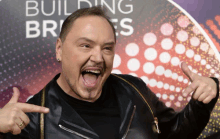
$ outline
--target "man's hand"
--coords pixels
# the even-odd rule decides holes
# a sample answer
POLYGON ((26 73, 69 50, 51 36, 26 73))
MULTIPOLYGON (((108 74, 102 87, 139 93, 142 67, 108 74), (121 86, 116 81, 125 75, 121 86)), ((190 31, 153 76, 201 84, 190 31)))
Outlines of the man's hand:
POLYGON ((13 90, 14 93, 12 97, 8 103, 1 109, 0 110, 0 132, 5 133, 10 132, 15 135, 18 134, 20 134, 22 129, 23 129, 29 124, 30 120, 26 114, 24 113, 29 112, 30 112, 48 113, 49 109, 44 107, 33 105, 32 104, 20 103, 18 101, 20 94, 18 88, 14 87, 13 90))
POLYGON ((196 100, 200 101, 206 104, 210 102, 212 99, 216 97, 217 93, 217 88, 216 84, 214 80, 208 77, 206 77, 200 76, 195 73, 194 73, 190 70, 185 62, 182 62, 181 64, 181 68, 185 75, 190 79, 191 83, 189 86, 187 86, 183 92, 183 96, 186 96, 192 92, 193 92, 192 98, 196 100))

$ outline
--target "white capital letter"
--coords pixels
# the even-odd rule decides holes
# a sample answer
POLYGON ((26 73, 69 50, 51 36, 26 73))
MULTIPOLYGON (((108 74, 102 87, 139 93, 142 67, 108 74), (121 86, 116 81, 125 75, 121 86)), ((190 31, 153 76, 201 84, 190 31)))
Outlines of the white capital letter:
POLYGON ((64 20, 60 20, 60 31, 61 31, 64 20))
POLYGON ((121 13, 126 14, 131 14, 129 13, 133 12, 133 5, 125 5, 125 7, 129 7, 131 9, 128 11, 122 11, 121 8, 121 4, 123 0, 120 0, 118 3, 118 8, 121 13))
POLYGON ((38 2, 36 1, 26 1, 26 16, 35 16, 39 13, 39 9, 37 8, 38 6, 38 2), (33 7, 29 7, 29 3, 33 3, 36 5, 33 7), (29 14, 29 10, 35 11, 35 13, 31 14, 29 14))
POLYGON ((35 38, 39 36, 40 34, 39 26, 40 26, 39 22, 35 21, 26 21, 26 38, 35 38), (32 25, 33 26, 34 24, 34 27, 29 27, 32 25), (31 34, 31 31, 34 32, 36 32, 31 34))
POLYGON ((112 0, 112 10, 110 7, 104 0, 101 0, 101 4, 102 6, 105 5, 114 15, 115 13, 115 0, 112 0))
POLYGON ((72 13, 67 13, 67 0, 65 0, 64 3, 64 15, 70 16, 69 15, 72 13))
POLYGON ((59 0, 58 3, 58 15, 61 15, 61 1, 59 0))
POLYGON ((116 33, 115 31, 116 35, 117 36, 118 36, 117 27, 118 26, 113 23, 117 23, 118 21, 118 19, 111 19, 110 21, 112 22, 114 26, 116 33))
POLYGON ((42 1, 41 9, 42 13, 46 16, 50 16, 54 14, 55 10, 55 0, 53 0, 52 12, 50 13, 45 13, 44 8, 45 8, 44 3, 44 1, 42 1))
POLYGON ((55 30, 57 27, 57 23, 55 21, 51 20, 47 20, 43 21, 43 37, 47 37, 47 32, 50 32, 51 33, 53 37, 57 37, 57 33, 56 35, 55 30), (52 27, 50 28, 47 27, 48 24, 52 24, 52 27))
POLYGON ((92 7, 92 3, 88 0, 78 0, 78 9, 81 9, 80 3, 83 2, 87 2, 88 3, 90 7, 92 7))
POLYGON ((124 29, 128 29, 128 31, 127 32, 123 31, 120 31, 120 34, 126 36, 127 36, 131 35, 134 31, 133 27, 130 25, 126 25, 125 22, 127 22, 132 23, 132 19, 128 18, 123 18, 125 19, 122 19, 120 23, 121 27, 126 28, 124 29))

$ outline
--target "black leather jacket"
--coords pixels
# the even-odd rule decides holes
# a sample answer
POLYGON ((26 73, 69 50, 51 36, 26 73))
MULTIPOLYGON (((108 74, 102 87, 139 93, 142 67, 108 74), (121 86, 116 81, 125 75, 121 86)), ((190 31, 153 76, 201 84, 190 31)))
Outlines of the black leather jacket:
MULTIPOLYGON (((218 96, 206 105, 200 102, 192 100, 187 105, 182 111, 177 113, 171 108, 166 107, 163 102, 159 101, 155 94, 147 87, 143 81, 138 78, 128 75, 110 75, 106 82, 113 90, 116 93, 121 114, 121 122, 119 134, 120 134, 120 138, 133 139, 194 139, 198 137, 206 125, 209 120, 210 114, 217 100, 218 96), (156 124, 157 120, 158 117, 159 128, 161 133, 157 132, 156 124)), ((99 139, 99 137, 77 113, 74 109, 65 102, 61 101, 59 96, 54 87, 54 83, 59 76, 58 74, 46 87, 46 100, 45 105, 50 108, 50 112, 45 115, 45 139, 81 139, 88 138, 99 139)), ((6 138, 40 139, 40 128, 39 123, 40 117, 40 113, 28 113, 30 120, 30 124, 24 129, 20 135, 14 136, 8 133, 6 138)), ((41 99, 41 91, 27 102, 33 104, 40 105, 41 99)), ((218 79, 213 78, 217 84, 218 84, 218 79)))

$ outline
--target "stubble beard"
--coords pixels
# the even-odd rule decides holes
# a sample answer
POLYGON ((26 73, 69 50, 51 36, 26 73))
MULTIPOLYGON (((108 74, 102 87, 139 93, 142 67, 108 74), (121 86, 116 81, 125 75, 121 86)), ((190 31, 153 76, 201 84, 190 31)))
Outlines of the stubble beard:
MULTIPOLYGON (((85 98, 81 96, 79 92, 77 90, 76 85, 72 84, 71 83, 68 77, 64 74, 65 75, 65 79, 71 90, 71 91, 81 99, 84 100, 88 100, 89 101, 95 99, 91 97, 91 93, 92 89, 86 88, 86 90, 87 92, 85 93, 89 93, 89 96, 85 98)), ((73 97, 70 93, 69 95, 71 95, 73 97)))

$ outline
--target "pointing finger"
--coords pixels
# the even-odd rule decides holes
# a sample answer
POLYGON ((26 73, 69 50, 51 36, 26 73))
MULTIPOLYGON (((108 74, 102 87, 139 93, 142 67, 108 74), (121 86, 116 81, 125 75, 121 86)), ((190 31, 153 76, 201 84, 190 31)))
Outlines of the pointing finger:
POLYGON ((189 69, 188 65, 184 62, 181 63, 181 68, 184 74, 192 81, 193 81, 195 77, 194 78, 195 74, 196 73, 194 73, 189 69))
POLYGON ((45 107, 35 105, 31 104, 23 103, 18 103, 17 107, 19 107, 22 111, 26 113, 29 112, 33 112, 44 113, 48 113, 49 111, 49 109, 45 107))
POLYGON ((183 93, 182 91, 184 97, 185 97, 192 92, 193 92, 198 88, 199 84, 199 82, 196 82, 196 81, 192 83, 184 89, 183 93))
POLYGON ((20 93, 17 87, 13 87, 13 95, 9 102, 10 103, 17 103, 20 95, 20 93))

